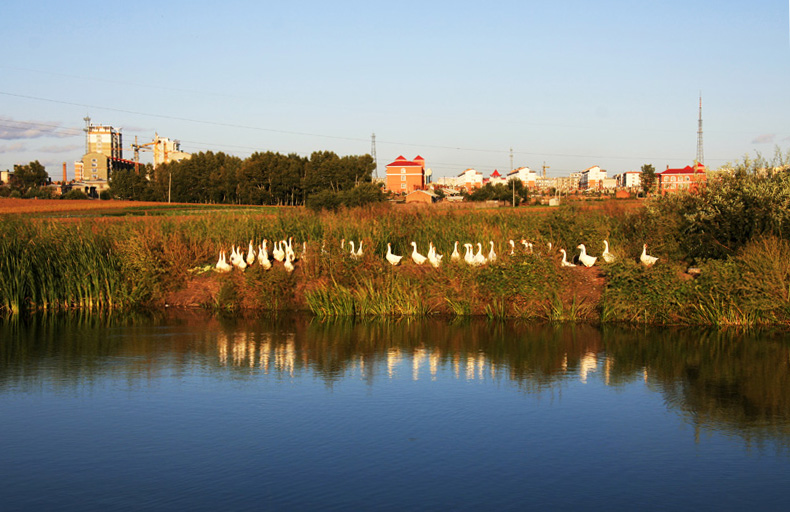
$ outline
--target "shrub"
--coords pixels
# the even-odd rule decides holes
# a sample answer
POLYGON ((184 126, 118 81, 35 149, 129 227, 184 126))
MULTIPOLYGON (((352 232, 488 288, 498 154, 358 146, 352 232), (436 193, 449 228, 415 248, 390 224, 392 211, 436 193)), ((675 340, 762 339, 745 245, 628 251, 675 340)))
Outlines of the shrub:
POLYGON ((81 190, 77 189, 73 189, 66 193, 62 195, 62 199, 77 200, 84 200, 89 199, 88 195, 81 190))

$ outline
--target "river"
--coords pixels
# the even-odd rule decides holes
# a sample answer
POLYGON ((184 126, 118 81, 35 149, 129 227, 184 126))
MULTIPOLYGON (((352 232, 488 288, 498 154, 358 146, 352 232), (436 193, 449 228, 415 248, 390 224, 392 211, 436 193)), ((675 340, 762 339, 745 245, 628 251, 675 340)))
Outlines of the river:
POLYGON ((491 322, 484 320, 323 321, 297 316, 222 319, 197 313, 170 312, 160 315, 66 315, 7 320, 0 324, 0 502, 2 510, 492 510, 557 509, 588 510, 787 510, 790 506, 786 485, 790 471, 790 349, 786 334, 491 322))

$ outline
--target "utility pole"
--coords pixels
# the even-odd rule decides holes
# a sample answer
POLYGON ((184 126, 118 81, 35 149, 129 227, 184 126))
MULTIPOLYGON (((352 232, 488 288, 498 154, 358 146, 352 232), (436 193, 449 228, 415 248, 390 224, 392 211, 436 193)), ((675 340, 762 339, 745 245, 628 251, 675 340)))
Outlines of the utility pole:
POLYGON ((698 133, 697 150, 697 154, 696 159, 698 164, 704 165, 703 137, 702 106, 702 102, 701 93, 700 91, 699 106, 698 133))
POLYGON ((513 149, 511 146, 510 151, 510 169, 511 171, 514 169, 513 164, 513 160, 514 156, 513 153, 513 149))
POLYGON ((376 145, 376 137, 375 133, 372 133, 371 138, 371 156, 374 162, 374 165, 375 177, 378 178, 377 162, 376 145))
POLYGON ((511 178, 512 186, 512 207, 516 208, 515 207, 515 178, 513 178, 512 180, 511 178))

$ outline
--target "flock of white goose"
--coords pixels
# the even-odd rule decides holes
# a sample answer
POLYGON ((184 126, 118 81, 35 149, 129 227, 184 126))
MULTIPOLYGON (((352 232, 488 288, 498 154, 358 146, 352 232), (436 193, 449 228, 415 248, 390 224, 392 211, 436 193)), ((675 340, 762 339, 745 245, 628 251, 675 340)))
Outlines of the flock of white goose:
MULTIPOLYGON (((244 256, 243 249, 233 245, 229 258, 226 254, 225 249, 220 251, 219 258, 215 266, 216 270, 222 272, 229 272, 235 268, 243 271, 249 266, 257 263, 266 270, 271 269, 273 263, 269 256, 268 245, 268 240, 264 239, 258 247, 257 254, 252 241, 250 241, 246 257, 244 256)), ((271 254, 274 261, 282 263, 285 269, 290 273, 295 269, 294 263, 298 258, 293 248, 292 237, 291 239, 274 242, 271 254)), ((307 244, 305 241, 302 246, 301 258, 304 258, 307 252, 307 244)))
MULTIPOLYGON (((218 272, 230 272, 234 267, 242 271, 256 262, 266 270, 272 269, 273 261, 282 263, 286 271, 293 272, 295 263, 299 258, 304 259, 307 254, 307 242, 303 242, 301 252, 298 258, 293 248, 292 238, 274 242, 270 258, 267 239, 255 248, 251 240, 245 256, 242 247, 233 246, 229 258, 225 250, 221 250, 215 267, 218 272)), ((464 255, 459 252, 459 242, 456 241, 450 258, 453 263, 462 261, 471 266, 479 266, 495 262, 497 258, 494 241, 490 241, 490 249, 487 254, 483 254, 483 243, 463 243, 464 255)), ((411 259, 418 265, 427 263, 436 268, 441 266, 443 255, 438 253, 435 246, 430 241, 427 255, 419 254, 416 242, 412 241, 411 259)), ((562 256, 561 267, 576 267, 577 263, 586 267, 594 266, 598 258, 587 253, 585 245, 581 244, 576 247, 581 251, 574 259, 575 262, 568 261, 565 249, 559 249, 562 256)), ((640 261, 644 266, 651 266, 657 262, 658 258, 647 254, 647 245, 644 243, 640 261)), ((348 256, 357 260, 363 256, 362 240, 357 247, 353 241, 349 241, 350 251, 348 256)), ((392 253, 391 243, 387 243, 386 260, 394 266, 400 264, 403 256, 392 253)), ((617 259, 609 250, 608 240, 603 240, 604 250, 601 255, 604 262, 613 263, 617 259)), ((525 240, 520 241, 529 255, 533 253, 533 244, 525 240)), ((516 243, 509 239, 510 257, 516 254, 516 243)), ((345 238, 341 242, 341 253, 346 251, 345 238)), ((322 245, 321 252, 326 253, 325 245, 322 245)), ((552 250, 552 244, 548 242, 548 250, 552 250)))

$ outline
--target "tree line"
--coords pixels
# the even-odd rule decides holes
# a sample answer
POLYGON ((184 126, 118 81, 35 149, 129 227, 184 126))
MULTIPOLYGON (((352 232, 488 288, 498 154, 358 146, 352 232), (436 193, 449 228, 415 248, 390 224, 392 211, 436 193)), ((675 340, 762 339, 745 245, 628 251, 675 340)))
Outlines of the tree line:
POLYGON ((309 205, 311 197, 324 198, 331 196, 342 201, 355 187, 371 188, 375 163, 370 155, 339 156, 332 151, 316 151, 308 158, 293 154, 285 155, 273 152, 257 152, 244 159, 218 152, 209 151, 193 154, 190 159, 164 164, 154 169, 150 164, 138 170, 116 170, 110 176, 110 191, 115 198, 130 200, 165 201, 196 203, 254 204, 267 205, 309 205))

